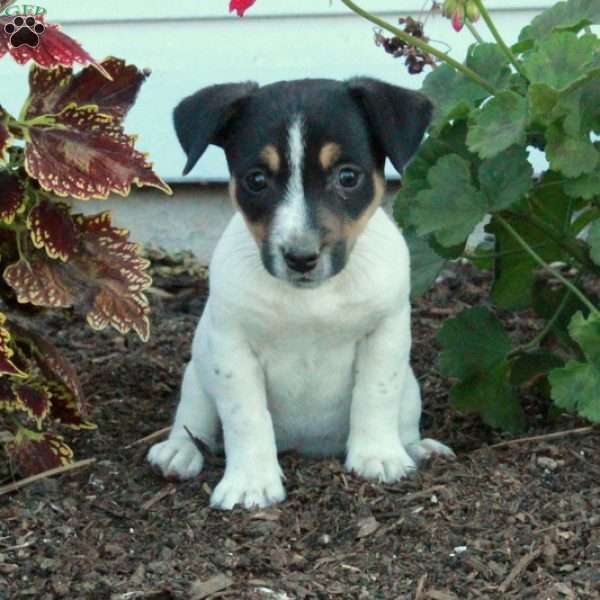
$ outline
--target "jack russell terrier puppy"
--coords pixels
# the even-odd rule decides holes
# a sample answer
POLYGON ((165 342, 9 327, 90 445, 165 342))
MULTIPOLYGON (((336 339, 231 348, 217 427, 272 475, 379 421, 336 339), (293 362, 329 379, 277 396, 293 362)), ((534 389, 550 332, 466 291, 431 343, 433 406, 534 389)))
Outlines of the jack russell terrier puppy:
POLYGON ((210 295, 193 340, 192 357, 185 371, 179 403, 170 437, 150 449, 147 460, 169 478, 196 478, 203 466, 203 456, 185 429, 214 449, 222 427, 226 464, 224 476, 211 495, 211 505, 222 509, 263 507, 286 499, 277 453, 290 448, 312 456, 345 455, 345 468, 362 477, 389 483, 402 479, 433 454, 452 455, 451 449, 432 439, 421 439, 419 428, 421 405, 419 386, 409 363, 411 340, 409 292, 409 254, 403 236, 380 206, 384 192, 383 166, 386 156, 400 173, 417 148, 431 117, 431 104, 422 94, 368 78, 357 78, 344 82, 321 79, 280 82, 262 87, 250 82, 209 86, 184 99, 174 110, 175 130, 188 159, 183 174, 189 172, 211 143, 224 148, 231 176, 230 192, 237 211, 219 241, 210 265, 210 295))

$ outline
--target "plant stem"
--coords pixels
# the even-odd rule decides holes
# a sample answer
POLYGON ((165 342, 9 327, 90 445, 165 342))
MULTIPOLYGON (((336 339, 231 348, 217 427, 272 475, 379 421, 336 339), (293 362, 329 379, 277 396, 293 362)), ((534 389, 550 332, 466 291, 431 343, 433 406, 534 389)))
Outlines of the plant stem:
POLYGON ((589 259, 584 250, 577 245, 578 244, 569 238, 563 236, 544 221, 533 214, 526 214, 510 212, 515 217, 526 221, 544 233, 561 248, 567 252, 581 264, 590 270, 596 273, 600 273, 598 266, 589 259))
POLYGON ((543 269, 547 271, 555 278, 565 285, 572 293, 576 295, 583 304, 595 315, 600 317, 600 310, 574 285, 559 272, 546 263, 529 245, 509 223, 500 215, 496 213, 495 217, 500 224, 506 229, 523 248, 543 269))
POLYGON ((482 17, 496 41, 516 70, 524 79, 528 80, 527 76, 511 50, 506 44, 497 29, 489 13, 483 3, 483 0, 474 0, 480 12, 482 17))
POLYGON ((526 353, 530 350, 536 349, 551 330, 565 307, 569 298, 573 292, 569 289, 567 289, 558 307, 550 319, 545 325, 544 327, 532 340, 525 344, 516 348, 509 353, 509 358, 518 354, 526 353))
POLYGON ((491 94, 495 94, 495 88, 482 78, 474 71, 442 52, 418 38, 410 35, 382 19, 368 12, 357 5, 351 0, 341 0, 349 9, 358 15, 393 34, 408 44, 431 54, 446 63, 450 65, 467 77, 472 80, 485 89, 491 94))
POLYGON ((464 23, 467 28, 479 44, 480 43, 484 43, 483 39, 477 30, 477 29, 473 23, 467 19, 466 20, 465 18, 464 23))

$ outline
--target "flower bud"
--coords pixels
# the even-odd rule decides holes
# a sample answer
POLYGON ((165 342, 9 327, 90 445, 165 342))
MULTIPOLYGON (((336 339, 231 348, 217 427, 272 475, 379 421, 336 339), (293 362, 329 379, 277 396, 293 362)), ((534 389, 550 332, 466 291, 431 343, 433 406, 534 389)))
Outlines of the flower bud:
POLYGON ((455 31, 460 32, 464 24, 464 20, 465 12, 464 6, 460 5, 462 6, 457 6, 452 16, 452 25, 455 31))
POLYGON ((475 22, 479 20, 480 16, 480 12, 478 6, 474 1, 470 0, 467 4, 466 9, 466 15, 467 19, 471 22, 475 22))

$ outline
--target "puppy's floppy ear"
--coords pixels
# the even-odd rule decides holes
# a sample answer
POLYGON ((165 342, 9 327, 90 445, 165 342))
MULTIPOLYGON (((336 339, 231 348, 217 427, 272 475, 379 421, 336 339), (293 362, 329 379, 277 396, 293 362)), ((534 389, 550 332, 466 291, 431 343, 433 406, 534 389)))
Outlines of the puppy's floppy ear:
POLYGON ((399 173, 416 151, 431 120, 433 106, 427 97, 420 93, 370 78, 353 78, 347 82, 348 91, 359 103, 365 112, 374 137, 377 143, 399 173))
POLYGON ((222 145, 224 133, 227 125, 230 120, 236 113, 242 100, 258 88, 258 84, 254 82, 245 82, 241 83, 221 84, 204 88, 181 101, 174 110, 174 124, 177 136, 181 145, 187 156, 187 161, 183 171, 184 176, 190 171, 205 151, 209 144, 222 145))

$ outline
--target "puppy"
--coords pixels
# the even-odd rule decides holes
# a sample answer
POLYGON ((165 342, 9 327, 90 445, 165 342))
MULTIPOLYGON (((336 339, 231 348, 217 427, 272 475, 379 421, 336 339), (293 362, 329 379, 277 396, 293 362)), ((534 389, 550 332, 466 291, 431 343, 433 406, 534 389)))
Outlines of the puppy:
POLYGON ((436 454, 451 455, 453 451, 437 441, 420 438, 421 394, 410 364, 409 253, 401 233, 380 207, 384 189, 383 169, 386 156, 400 173, 415 151, 431 117, 431 105, 424 95, 366 77, 343 82, 316 80, 285 81, 261 87, 254 83, 216 85, 201 90, 181 102, 174 111, 175 130, 188 159, 183 173, 188 173, 211 143, 224 148, 231 176, 230 192, 237 211, 219 241, 210 265, 210 295, 194 337, 191 360, 184 373, 180 400, 169 439, 152 447, 147 460, 169 478, 189 479, 199 475, 204 458, 184 428, 214 449, 222 427, 226 464, 224 476, 211 495, 211 505, 222 509, 264 507, 286 498, 277 453, 290 448, 313 456, 344 455, 346 468, 365 478, 387 482, 398 481, 415 469, 417 462, 436 454))

